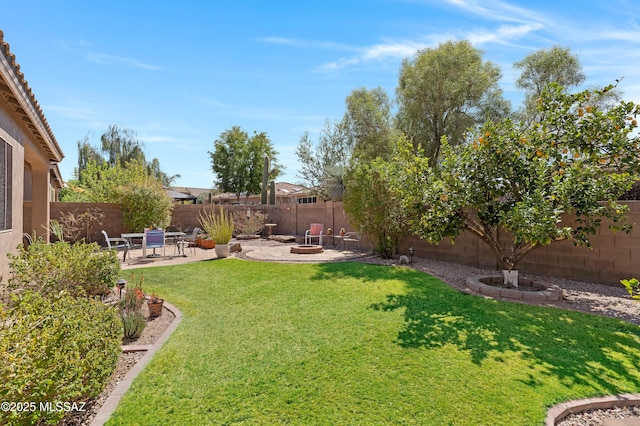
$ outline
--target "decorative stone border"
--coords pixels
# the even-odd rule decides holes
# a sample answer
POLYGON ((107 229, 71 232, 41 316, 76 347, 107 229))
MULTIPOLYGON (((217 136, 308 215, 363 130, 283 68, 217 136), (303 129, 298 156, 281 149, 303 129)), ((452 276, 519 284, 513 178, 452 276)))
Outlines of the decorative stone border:
POLYGON ((151 345, 147 345, 127 348, 130 350, 128 351, 143 350, 147 349, 145 354, 132 368, 118 384, 106 400, 92 421, 91 426, 101 426, 105 424, 115 410, 121 399, 132 383, 134 379, 143 369, 178 326, 182 319, 182 312, 176 307, 165 300, 164 307, 173 313, 175 317, 172 322, 158 339, 151 345))
POLYGON ((514 289, 501 288, 483 283, 481 279, 499 280, 500 283, 503 278, 494 276, 489 277, 485 276, 473 276, 466 279, 466 284, 469 289, 476 293, 491 297, 498 297, 521 300, 527 302, 537 303, 550 302, 556 302, 562 300, 562 289, 556 285, 548 286, 540 282, 532 281, 520 278, 520 282, 529 282, 532 287, 542 288, 538 291, 525 291, 514 289))
POLYGON ((554 426, 570 414, 578 413, 590 410, 607 409, 618 407, 640 405, 640 394, 623 394, 594 398, 584 399, 565 402, 549 408, 545 422, 545 426, 554 426))

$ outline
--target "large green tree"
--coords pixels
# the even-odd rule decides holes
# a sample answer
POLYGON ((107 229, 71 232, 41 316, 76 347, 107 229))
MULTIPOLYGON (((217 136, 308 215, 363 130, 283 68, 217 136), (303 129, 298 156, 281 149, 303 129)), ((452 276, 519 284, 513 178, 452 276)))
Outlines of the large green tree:
POLYGON ((391 113, 391 101, 382 88, 371 89, 361 88, 355 90, 345 99, 346 110, 341 120, 332 123, 327 121, 324 128, 320 133, 317 143, 313 142, 307 132, 300 140, 296 153, 302 166, 298 174, 313 191, 323 199, 342 200, 346 186, 346 177, 350 169, 360 162, 368 162, 378 157, 389 158, 393 152, 394 136, 393 119, 391 113))
POLYGON ((517 114, 517 118, 529 125, 540 119, 537 104, 542 92, 549 84, 554 83, 561 85, 567 90, 578 86, 586 80, 579 58, 568 49, 559 46, 555 46, 548 49, 542 49, 529 54, 520 61, 514 63, 513 67, 521 72, 516 82, 516 86, 525 91, 524 107, 517 114))
POLYGON ((178 174, 171 176, 162 171, 158 159, 154 157, 151 161, 147 161, 144 151, 144 143, 138 139, 137 135, 133 130, 120 127, 116 125, 110 125, 106 131, 101 135, 99 148, 91 144, 88 137, 85 137, 83 141, 78 141, 78 166, 75 171, 77 181, 82 185, 84 177, 83 173, 92 161, 96 164, 100 166, 104 163, 107 167, 125 166, 132 162, 139 162, 145 164, 149 175, 155 177, 165 186, 170 186, 176 179, 180 177, 178 174))
POLYGON ((389 158, 393 152, 395 138, 391 102, 387 94, 381 87, 369 90, 365 88, 354 89, 346 99, 346 110, 343 120, 346 126, 347 136, 352 140, 349 145, 353 147, 352 158, 352 163, 369 161, 378 157, 389 158))
POLYGON ((537 99, 548 84, 556 83, 562 86, 566 89, 578 86, 585 81, 586 75, 583 73, 581 64, 578 56, 572 53, 569 48, 563 48, 559 46, 555 46, 549 49, 542 49, 534 52, 528 55, 520 61, 513 64, 514 68, 522 72, 516 81, 517 87, 526 91, 527 95, 531 96, 537 99))
POLYGON ((106 203, 115 202, 115 194, 118 187, 136 184, 139 182, 145 182, 149 177, 146 164, 139 160, 133 160, 123 165, 118 164, 111 166, 104 161, 97 162, 90 158, 81 173, 78 180, 70 180, 61 193, 60 200, 66 202, 91 202, 106 203))
POLYGON ((281 167, 277 162, 277 153, 266 133, 255 133, 251 136, 238 126, 233 126, 231 129, 224 131, 214 143, 214 152, 209 152, 213 171, 216 176, 215 184, 219 190, 235 194, 239 204, 242 193, 247 197, 251 194, 259 194, 265 155, 270 158, 270 164, 269 179, 273 180, 281 174, 281 167))
POLYGON ((444 141, 439 167, 435 168, 422 156, 413 154, 412 147, 404 146, 398 159, 400 172, 393 183, 394 190, 407 212, 413 232, 430 242, 437 243, 447 236, 454 240, 464 230, 481 239, 495 255, 502 270, 513 271, 532 249, 562 240, 569 240, 578 245, 590 245, 590 237, 604 220, 614 230, 630 230, 625 218, 626 206, 617 202, 620 195, 630 188, 640 167, 640 138, 634 133, 637 127, 636 117, 640 110, 633 102, 622 102, 610 109, 602 109, 593 102, 613 86, 596 92, 589 90, 570 95, 555 83, 543 89, 537 106, 542 120, 531 126, 521 126, 508 119, 497 123, 487 122, 470 143, 455 148, 444 141), (565 214, 575 214, 578 224, 566 220, 565 214))
POLYGON ((468 129, 485 121, 488 115, 503 112, 508 105, 503 99, 497 84, 501 75, 498 66, 482 59, 482 52, 476 49, 467 41, 447 41, 434 48, 419 50, 412 59, 405 59, 402 64, 396 95, 399 107, 397 117, 397 126, 416 145, 421 145, 432 162, 436 162, 440 152, 441 139, 445 135, 452 145, 462 143, 468 129))
POLYGON ((349 165, 353 148, 352 141, 348 136, 346 123, 342 120, 333 123, 327 120, 319 135, 317 143, 313 142, 308 132, 303 133, 295 152, 302 167, 298 171, 298 175, 311 190, 316 195, 325 200, 341 200, 344 192, 344 177, 349 165))

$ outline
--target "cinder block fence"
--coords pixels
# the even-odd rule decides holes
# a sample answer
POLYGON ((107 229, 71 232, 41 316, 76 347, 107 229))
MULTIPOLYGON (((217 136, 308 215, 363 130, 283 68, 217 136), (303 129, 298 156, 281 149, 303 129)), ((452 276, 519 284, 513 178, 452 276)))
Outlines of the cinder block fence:
MULTIPOLYGON (((594 248, 576 247, 567 240, 536 249, 525 258, 519 269, 523 272, 618 285, 620 279, 635 277, 640 278, 640 201, 628 201, 630 221, 639 225, 629 234, 611 232, 604 226, 592 238, 594 248)), ((323 223, 325 228, 332 228, 335 232, 344 227, 347 231, 356 230, 349 224, 341 202, 329 202, 314 204, 289 204, 257 206, 250 206, 250 210, 260 210, 268 215, 267 222, 276 224, 275 234, 302 236, 311 223, 323 223)), ((452 245, 448 239, 437 245, 431 245, 415 237, 409 237, 401 242, 398 253, 407 254, 409 247, 414 247, 417 256, 482 267, 497 268, 497 263, 491 251, 480 240, 465 232, 452 245)), ((61 212, 75 211, 80 213, 94 207, 105 214, 102 225, 95 227, 90 240, 102 243, 101 229, 105 229, 110 235, 116 236, 129 230, 124 228, 119 207, 115 204, 93 203, 51 203, 51 219, 59 218, 61 212)), ((198 213, 210 209, 219 209, 219 206, 203 205, 175 205, 172 216, 172 226, 185 230, 198 226, 198 213)), ((226 211, 247 210, 248 206, 223 206, 226 211)))

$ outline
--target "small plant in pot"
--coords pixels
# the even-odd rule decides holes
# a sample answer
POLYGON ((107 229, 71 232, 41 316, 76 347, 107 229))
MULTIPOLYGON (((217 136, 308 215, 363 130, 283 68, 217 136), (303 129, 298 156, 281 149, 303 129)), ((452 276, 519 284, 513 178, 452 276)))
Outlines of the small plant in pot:
POLYGON ((149 313, 149 318, 155 318, 162 315, 163 304, 164 300, 160 298, 153 292, 148 298, 147 302, 147 306, 149 313))
POLYGON ((200 213, 198 217, 203 230, 214 240, 215 244, 216 255, 219 257, 227 257, 229 252, 228 244, 232 237, 234 229, 234 222, 231 216, 224 211, 221 205, 218 215, 211 211, 204 213, 200 213))

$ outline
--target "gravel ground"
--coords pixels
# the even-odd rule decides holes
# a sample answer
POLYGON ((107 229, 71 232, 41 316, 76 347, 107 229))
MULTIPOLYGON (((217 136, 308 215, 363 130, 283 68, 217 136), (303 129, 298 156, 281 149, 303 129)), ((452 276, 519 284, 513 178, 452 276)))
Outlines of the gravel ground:
MULTIPOLYGON (((616 318, 640 325, 640 304, 631 300, 625 288, 579 281, 531 275, 521 275, 525 277, 543 281, 549 284, 556 284, 564 290, 563 301, 550 303, 546 305, 565 309, 582 311, 616 318)), ((415 258, 411 267, 438 277, 453 287, 461 291, 467 291, 465 281, 467 277, 475 275, 495 275, 497 271, 433 260, 415 258)), ((64 425, 88 425, 110 393, 137 361, 143 356, 144 352, 123 353, 117 367, 106 389, 99 397, 87 404, 87 411, 65 418, 64 425)), ((562 426, 580 426, 603 425, 606 420, 615 419, 627 419, 640 416, 640 406, 628 407, 589 411, 570 415, 557 425, 562 426)), ((152 343, 160 336, 173 320, 173 315, 165 309, 162 316, 148 323, 141 337, 131 344, 144 345, 152 343)), ((386 260, 373 256, 361 260, 368 263, 388 265, 396 265, 397 261, 386 260)))
MULTIPOLYGON (((521 274, 521 277, 534 279, 550 284, 555 284, 563 289, 563 300, 559 302, 549 303, 545 305, 565 309, 582 311, 616 318, 640 325, 640 303, 631 299, 623 286, 614 286, 564 279, 526 274, 521 274)), ((484 269, 446 262, 427 259, 414 259, 413 268, 438 277, 451 286, 459 290, 468 292, 465 284, 466 278, 476 275, 499 275, 498 271, 490 269, 484 269)), ((393 265, 396 261, 383 260, 377 257, 373 257, 365 260, 370 263, 393 265)))

